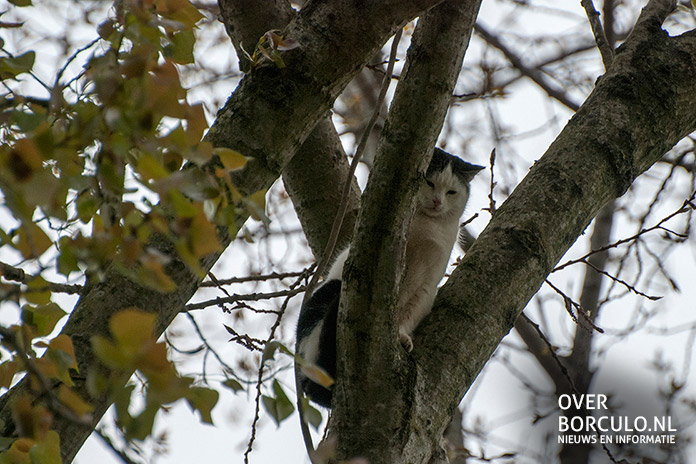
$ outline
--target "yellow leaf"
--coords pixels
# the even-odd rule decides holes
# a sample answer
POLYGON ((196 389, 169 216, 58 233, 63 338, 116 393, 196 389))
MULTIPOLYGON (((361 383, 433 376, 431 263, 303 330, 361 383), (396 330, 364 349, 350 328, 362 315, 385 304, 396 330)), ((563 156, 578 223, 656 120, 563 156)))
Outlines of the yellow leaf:
POLYGON ((221 250, 221 246, 218 240, 216 226, 207 219, 203 210, 199 209, 198 213, 193 219, 189 233, 189 237, 191 241, 191 248, 193 253, 197 258, 201 258, 207 255, 221 250))
POLYGON ((29 451, 34 444, 34 440, 27 438, 20 438, 13 443, 8 451, 8 455, 9 459, 12 464, 31 464, 31 460, 29 455, 29 451))
POLYGON ((228 148, 222 147, 218 147, 213 150, 213 153, 219 157, 223 165, 228 171, 232 171, 240 169, 246 164, 247 158, 237 151, 228 148))
POLYGON ((58 397, 59 401, 70 409, 76 414, 81 417, 89 413, 94 409, 92 405, 86 402, 78 395, 65 385, 61 385, 59 388, 58 397))
POLYGON ((198 21, 204 17, 192 3, 188 0, 156 0, 156 5, 158 13, 167 18, 173 19, 180 22, 189 27, 193 27, 198 21))
POLYGON ((331 387, 334 383, 334 379, 323 369, 318 366, 311 364, 307 364, 300 367, 302 371, 310 380, 326 388, 331 387))
POLYGON ((39 276, 27 282, 27 291, 24 296, 28 302, 39 305, 44 305, 49 303, 51 298, 51 293, 48 287, 48 284, 46 280, 39 276))
POLYGON ((137 354, 131 353, 125 353, 119 349, 116 345, 106 338, 99 336, 93 336, 91 340, 93 351, 103 364, 112 369, 121 370, 126 370, 132 367, 134 363, 134 359, 137 354))
POLYGON ((175 282, 168 276, 161 262, 157 258, 147 255, 141 258, 141 262, 142 268, 139 276, 142 284, 161 292, 171 292, 175 291, 177 287, 175 282))
POLYGON ((16 361, 4 361, 0 366, 0 388, 9 388, 11 384, 12 380, 14 376, 18 370, 18 365, 16 361))
POLYGON ((44 358, 37 358, 33 362, 37 369, 44 377, 49 378, 57 378, 59 374, 57 367, 51 360, 44 358))
POLYGON ((53 244, 49 238, 41 228, 35 224, 30 222, 25 222, 19 230, 19 239, 15 246, 22 254, 26 258, 30 259, 39 257, 53 244))
POLYGON ((16 428, 17 432, 21 438, 15 442, 15 450, 19 452, 27 452, 33 445, 36 440, 43 440, 51 426, 52 422, 52 415, 45 406, 38 405, 34 406, 30 397, 26 394, 20 394, 20 396, 11 402, 12 415, 16 428))
POLYGON ((154 326, 156 318, 154 314, 135 309, 127 309, 117 313, 110 318, 110 328, 118 346, 125 351, 140 352, 148 345, 154 341, 154 326))
POLYGON ((60 334, 49 343, 49 347, 54 350, 58 350, 63 352, 67 354, 71 359, 71 363, 67 366, 69 368, 77 370, 78 367, 75 355, 74 348, 72 341, 70 337, 64 334, 60 334))

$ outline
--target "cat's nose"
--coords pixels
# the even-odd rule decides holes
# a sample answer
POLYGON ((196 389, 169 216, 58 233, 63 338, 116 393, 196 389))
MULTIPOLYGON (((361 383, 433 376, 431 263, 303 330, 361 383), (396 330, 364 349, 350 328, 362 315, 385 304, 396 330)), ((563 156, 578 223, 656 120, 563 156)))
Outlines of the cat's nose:
POLYGON ((442 201, 441 199, 436 197, 432 199, 434 208, 435 207, 439 207, 441 205, 442 201))

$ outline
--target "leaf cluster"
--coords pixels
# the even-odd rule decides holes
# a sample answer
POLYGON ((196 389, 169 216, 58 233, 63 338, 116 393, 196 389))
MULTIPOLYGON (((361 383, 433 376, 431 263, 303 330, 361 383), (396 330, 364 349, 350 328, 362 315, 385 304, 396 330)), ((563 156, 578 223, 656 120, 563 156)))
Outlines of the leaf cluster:
MULTIPOLYGON (((68 279, 98 281, 110 267, 158 292, 174 292, 177 286, 166 271, 171 260, 154 248, 155 241, 171 244, 180 258, 197 277, 205 277, 199 261, 205 256, 221 251, 218 230, 236 233, 235 219, 243 212, 266 222, 264 191, 244 198, 233 184, 229 173, 244 166, 248 158, 230 149, 216 149, 202 139, 208 127, 203 104, 190 103, 180 77, 182 67, 192 64, 197 25, 203 16, 189 0, 147 0, 139 2, 119 2, 113 16, 97 27, 98 39, 74 54, 56 76, 54 86, 42 85, 43 94, 32 93, 38 80, 33 71, 42 50, 28 50, 0 57, 0 77, 4 83, 0 101, 0 192, 9 220, 0 224, 0 250, 19 259, 19 265, 40 271, 17 285, 2 283, 0 298, 21 305, 21 321, 10 327, 1 327, 2 344, 10 354, 0 365, 0 387, 9 388, 21 374, 29 376, 33 393, 45 399, 39 402, 29 395, 14 404, 18 436, 0 440, 0 463, 60 462, 58 435, 51 430, 52 417, 57 414, 88 423, 92 406, 72 390, 74 375, 87 376, 90 395, 111 394, 115 399, 118 423, 128 440, 143 440, 150 435, 156 413, 170 403, 184 398, 206 423, 212 423, 211 411, 218 399, 217 391, 194 384, 194 378, 180 376, 168 358, 166 346, 153 338, 154 315, 137 308, 119 312, 110 321, 111 337, 93 337, 91 347, 106 369, 79 369, 72 340, 64 334, 48 339, 66 313, 55 301, 42 260, 55 262, 54 271, 68 279), (134 413, 135 384, 114 387, 134 370, 144 381, 146 396, 142 409, 134 413), (70 61, 85 55, 81 73, 64 77, 70 61)), ((30 6, 32 2, 14 0, 15 7, 30 6)), ((17 26, 0 21, 0 28, 17 26)))

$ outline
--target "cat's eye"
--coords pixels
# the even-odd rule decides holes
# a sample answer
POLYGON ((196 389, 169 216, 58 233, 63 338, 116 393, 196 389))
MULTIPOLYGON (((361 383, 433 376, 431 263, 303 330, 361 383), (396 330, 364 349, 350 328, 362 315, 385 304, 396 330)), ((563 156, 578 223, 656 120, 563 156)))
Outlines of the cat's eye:
POLYGON ((434 188, 434 183, 428 180, 426 180, 427 185, 432 188, 434 188))
POLYGON ((446 193, 449 195, 453 195, 457 193, 457 191, 455 190, 450 190, 446 193))

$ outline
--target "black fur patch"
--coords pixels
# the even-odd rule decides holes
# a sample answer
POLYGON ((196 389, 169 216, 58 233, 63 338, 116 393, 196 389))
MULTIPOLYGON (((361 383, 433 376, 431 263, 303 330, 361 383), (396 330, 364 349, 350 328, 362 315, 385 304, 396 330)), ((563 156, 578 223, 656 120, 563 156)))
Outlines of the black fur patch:
MULTIPOLYGON (((317 365, 323 369, 334 379, 336 374, 336 336, 337 316, 342 283, 337 278, 326 282, 314 292, 301 310, 297 328, 297 339, 298 345, 308 336, 318 324, 322 323, 319 341, 319 347, 316 359, 307 359, 307 361, 317 365)), ((301 380, 302 389, 308 397, 319 405, 330 408, 332 395, 331 390, 313 382, 308 378, 303 376, 301 380)))

